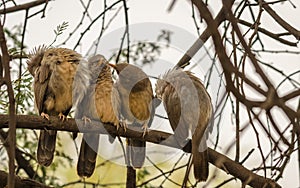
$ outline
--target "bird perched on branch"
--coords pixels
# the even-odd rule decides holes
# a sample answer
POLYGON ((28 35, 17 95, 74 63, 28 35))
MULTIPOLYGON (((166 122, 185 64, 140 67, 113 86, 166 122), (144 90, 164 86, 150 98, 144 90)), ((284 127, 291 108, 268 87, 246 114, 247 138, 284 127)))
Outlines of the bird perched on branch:
MULTIPOLYGON (((115 84, 115 87, 118 92, 118 95, 114 96, 114 99, 119 98, 119 103, 114 103, 115 109, 119 108, 120 110, 119 116, 121 123, 125 129, 128 124, 138 127, 138 130, 144 129, 141 136, 146 134, 147 129, 151 124, 153 119, 155 107, 153 101, 154 97, 151 83, 147 75, 139 68, 133 65, 126 63, 120 63, 115 65, 110 64, 116 71, 119 77, 115 84)), ((127 165, 136 168, 141 168, 144 163, 145 157, 146 146, 146 142, 133 139, 127 139, 127 165)))
POLYGON ((173 69, 169 71, 160 79, 156 82, 156 97, 162 100, 169 119, 169 121, 174 132, 175 139, 180 146, 184 147, 188 141, 188 137, 192 137, 192 154, 193 158, 192 162, 194 167, 194 176, 197 181, 206 181, 208 176, 209 169, 208 168, 208 158, 206 142, 206 130, 212 115, 212 106, 210 97, 200 80, 188 71, 184 71, 180 69, 173 69))
MULTIPOLYGON (((47 48, 46 46, 42 46, 37 48, 31 53, 28 61, 27 62, 29 71, 34 77, 34 87, 35 103, 39 113, 43 117, 49 120, 49 116, 58 116, 63 121, 65 120, 72 106, 72 85, 77 66, 81 59, 81 55, 72 50, 64 48, 47 48)), ((38 163, 44 166, 49 166, 52 162, 54 154, 55 148, 57 131, 53 130, 41 130, 40 133, 37 152, 37 157, 38 163)))
MULTIPOLYGON (((114 92, 116 92, 113 87, 113 83, 111 69, 106 59, 101 55, 97 55, 92 57, 88 61, 81 61, 78 67, 77 72, 75 76, 74 89, 74 94, 73 98, 75 110, 75 119, 84 119, 84 121, 88 121, 92 120, 99 121, 99 120, 103 123, 110 123, 118 127, 119 126, 119 122, 117 114, 118 109, 113 110, 112 101, 112 96, 117 95, 117 93, 113 95, 114 92)), ((77 172, 79 176, 84 177, 90 177, 94 172, 97 155, 99 140, 99 134, 88 133, 84 133, 83 136, 78 160, 77 167, 77 172)), ((118 96, 117 98, 113 100, 118 100, 118 96)))

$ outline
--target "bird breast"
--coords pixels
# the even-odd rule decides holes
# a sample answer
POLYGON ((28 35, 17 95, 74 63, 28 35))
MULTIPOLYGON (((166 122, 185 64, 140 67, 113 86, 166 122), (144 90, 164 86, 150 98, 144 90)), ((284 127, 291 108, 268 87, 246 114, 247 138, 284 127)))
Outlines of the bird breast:
POLYGON ((69 65, 69 66, 64 68, 62 67, 57 67, 57 70, 52 73, 49 83, 50 90, 54 93, 55 99, 54 110, 60 112, 64 111, 68 109, 72 106, 72 89, 75 71, 76 71, 75 67, 70 64, 69 65))

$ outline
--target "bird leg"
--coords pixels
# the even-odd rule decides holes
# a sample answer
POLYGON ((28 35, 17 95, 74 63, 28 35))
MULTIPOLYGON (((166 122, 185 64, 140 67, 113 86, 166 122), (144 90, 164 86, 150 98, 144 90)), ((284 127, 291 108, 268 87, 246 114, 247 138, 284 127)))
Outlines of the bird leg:
POLYGON ((63 115, 61 111, 58 116, 59 116, 59 120, 60 119, 63 121, 67 120, 67 118, 64 114, 63 115))
POLYGON ((143 132, 143 136, 144 138, 147 133, 148 133, 149 129, 148 128, 148 124, 146 123, 142 126, 143 132))
POLYGON ((50 119, 49 115, 43 112, 41 114, 42 117, 48 120, 50 119))

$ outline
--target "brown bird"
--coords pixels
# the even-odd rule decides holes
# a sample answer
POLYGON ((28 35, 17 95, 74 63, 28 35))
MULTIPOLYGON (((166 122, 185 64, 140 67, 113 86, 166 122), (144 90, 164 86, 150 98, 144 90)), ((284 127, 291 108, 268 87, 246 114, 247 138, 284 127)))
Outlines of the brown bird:
MULTIPOLYGON (((72 85, 77 66, 81 59, 81 55, 72 50, 64 48, 49 48, 42 46, 32 52, 29 59, 27 62, 29 71, 34 77, 34 87, 35 103, 40 115, 49 120, 49 116, 58 115, 61 120, 65 120, 72 106, 72 85)), ((49 166, 52 162, 55 149, 57 131, 53 130, 41 130, 40 133, 37 152, 37 157, 38 163, 44 166, 49 166)))
MULTIPOLYGON (((119 77, 119 78, 115 84, 115 87, 118 92, 118 96, 114 96, 114 100, 119 97, 119 103, 114 103, 115 109, 120 108, 119 117, 122 125, 126 127, 129 124, 135 126, 139 128, 139 130, 143 129, 143 134, 144 136, 148 128, 151 124, 153 119, 155 107, 153 101, 152 101, 154 97, 151 83, 147 75, 139 68, 133 65, 126 63, 118 63, 120 64, 112 65, 110 64, 116 71, 119 77)), ((140 168, 144 165, 146 146, 146 142, 133 139, 127 139, 128 146, 127 157, 127 165, 136 168, 140 168)))
MULTIPOLYGON (((112 102, 112 93, 116 92, 113 87, 113 83, 111 69, 106 59, 101 55, 97 55, 90 58, 87 62, 83 61, 79 64, 75 78, 74 85, 74 96, 75 118, 78 119, 82 119, 82 118, 86 121, 92 120, 99 121, 99 120, 103 123, 110 123, 118 127, 119 125, 119 121, 117 116, 114 111, 118 111, 117 109, 113 109, 112 102)), ((85 133, 83 136, 78 160, 77 167, 77 172, 79 176, 84 177, 90 177, 94 172, 97 155, 99 140, 99 134, 85 133)))
POLYGON ((162 78, 157 81, 156 86, 156 94, 159 99, 162 99, 166 111, 176 140, 181 147, 185 146, 188 140, 187 137, 192 136, 192 149, 194 172, 195 179, 198 181, 206 181, 209 173, 208 164, 208 158, 206 142, 206 130, 212 115, 212 106, 210 97, 200 80, 191 73, 191 72, 180 69, 172 69, 165 74, 162 78))

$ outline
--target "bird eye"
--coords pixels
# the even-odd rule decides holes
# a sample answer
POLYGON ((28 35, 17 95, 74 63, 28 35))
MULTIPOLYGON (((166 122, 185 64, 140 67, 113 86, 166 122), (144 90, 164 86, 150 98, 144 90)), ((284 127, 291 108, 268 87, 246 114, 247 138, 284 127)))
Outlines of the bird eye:
POLYGON ((77 60, 70 60, 67 62, 74 63, 79 63, 79 60, 75 59, 77 60))
POLYGON ((61 61, 56 61, 56 65, 60 65, 61 63, 61 61))
POLYGON ((48 56, 52 56, 53 54, 54 53, 49 53, 48 56))

